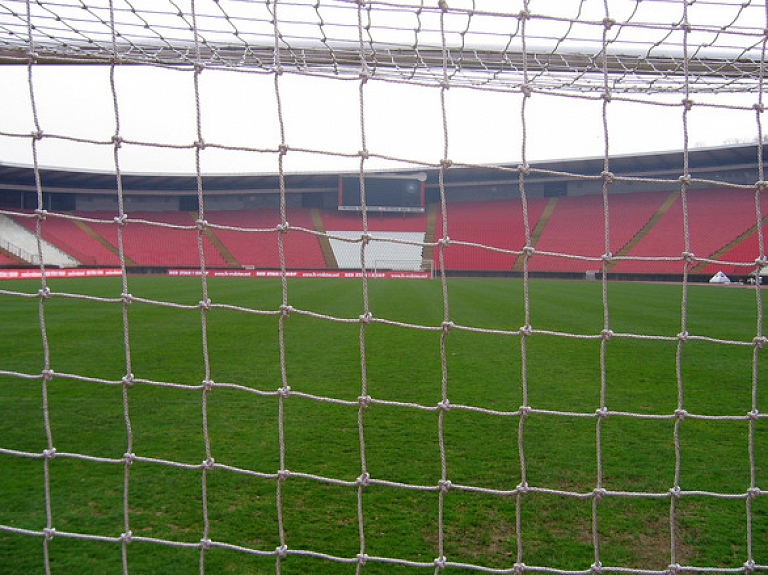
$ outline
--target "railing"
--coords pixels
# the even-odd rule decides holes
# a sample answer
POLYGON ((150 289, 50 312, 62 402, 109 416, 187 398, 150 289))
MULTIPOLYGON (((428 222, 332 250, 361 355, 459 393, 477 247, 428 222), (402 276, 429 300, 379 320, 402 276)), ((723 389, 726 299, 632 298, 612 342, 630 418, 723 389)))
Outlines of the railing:
POLYGON ((40 261, 39 256, 28 252, 22 248, 5 240, 0 239, 0 248, 1 248, 10 254, 28 263, 35 265, 39 265, 40 261))

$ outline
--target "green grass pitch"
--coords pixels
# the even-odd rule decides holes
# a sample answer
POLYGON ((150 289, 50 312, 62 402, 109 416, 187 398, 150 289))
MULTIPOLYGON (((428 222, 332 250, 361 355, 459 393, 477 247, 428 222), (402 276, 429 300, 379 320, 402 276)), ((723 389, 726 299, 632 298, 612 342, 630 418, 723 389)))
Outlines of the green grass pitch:
MULTIPOLYGON (((526 338, 527 405, 535 409, 522 426, 527 486, 545 489, 523 495, 517 534, 517 497, 451 488, 444 498, 444 553, 448 561, 511 570, 518 559, 518 534, 525 565, 565 570, 588 570, 595 560, 591 497, 564 496, 561 492, 591 494, 598 484, 597 411, 601 401, 600 340, 563 337, 556 333, 596 335, 604 328, 603 296, 600 282, 531 281, 529 312, 533 329, 555 332, 526 338)), ((754 288, 691 285, 687 291, 687 333, 713 339, 687 341, 682 347, 683 408, 691 414, 737 418, 685 418, 680 424, 680 487, 701 494, 680 497, 671 522, 669 497, 602 497, 598 503, 599 558, 604 566, 665 570, 670 564, 672 522, 679 565, 740 569, 748 557, 747 493, 751 479, 748 413, 753 409, 753 346, 721 344, 718 340, 751 342, 758 333, 758 298, 754 288)), ((127 371, 121 302, 62 297, 63 292, 118 299, 122 288, 118 279, 49 281, 54 296, 44 301, 47 346, 52 371, 82 378, 54 377, 46 387, 51 437, 58 454, 77 453, 95 460, 58 456, 50 461, 50 511, 56 531, 97 536, 90 541, 55 535, 48 543, 52 573, 120 573, 123 568, 121 543, 97 538, 118 538, 123 531, 124 465, 94 459, 121 459, 128 448, 122 386, 90 381, 86 378, 120 381, 127 371)), ((130 370, 136 378, 190 387, 135 384, 126 389, 135 455, 197 466, 206 458, 201 383, 205 377, 198 278, 128 277, 132 297, 186 305, 174 308, 135 301, 128 306, 130 370)), ((293 394, 284 401, 285 467, 293 472, 353 482, 362 473, 357 399, 361 394, 360 322, 336 322, 293 312, 285 321, 286 377, 293 394), (351 404, 320 402, 308 396, 335 398, 351 404)), ((502 416, 524 405, 521 336, 453 329, 446 336, 447 391, 453 409, 443 415, 447 476, 451 484, 504 491, 518 487, 523 473, 518 445, 519 416, 502 416)), ((364 329, 368 395, 380 401, 363 412, 366 466, 371 478, 435 488, 442 477, 437 412, 414 406, 434 407, 442 400, 441 333, 373 322, 364 329)), ((275 474, 280 466, 277 389, 282 385, 277 317, 215 307, 206 313, 207 351, 213 389, 207 395, 207 427, 214 462, 262 474, 275 474)), ((612 492, 667 494, 675 482, 674 418, 678 403, 677 342, 614 337, 606 343, 606 405, 609 410, 648 417, 609 416, 601 422, 602 487, 612 492)), ((7 452, 41 453, 47 447, 41 379, 0 375, 0 464, 0 564, 0 573, 44 573, 43 537, 15 533, 7 528, 40 531, 47 525, 43 460, 7 452)), ((133 540, 126 548, 129 573, 198 573, 204 521, 200 469, 139 461, 129 468, 129 523, 132 536, 191 544, 186 548, 133 540)), ((293 476, 281 485, 283 522, 287 547, 353 560, 360 551, 356 488, 293 476)), ((368 555, 430 564, 438 555, 438 493, 372 484, 363 489, 365 548, 368 555)), ((275 479, 214 468, 207 476, 209 539, 268 553, 280 546, 275 479)), ((681 330, 682 286, 612 282, 608 287, 609 325, 615 333, 675 337, 681 330)), ((456 325, 514 331, 525 325, 524 284, 519 280, 449 279, 449 317, 456 325)), ((39 300, 1 293, 0 298, 0 371, 40 374, 45 350, 38 317, 39 300)), ((441 281, 370 280, 368 298, 373 317, 439 328, 444 317, 441 281)), ((364 312, 362 284, 357 280, 288 280, 288 303, 296 309, 355 320, 364 312)), ((754 421, 754 483, 765 491, 752 500, 752 555, 756 564, 768 565, 768 420, 754 421)), ((279 280, 209 279, 211 302, 256 310, 278 311, 283 298, 279 280)), ((205 552, 205 571, 212 573, 275 573, 275 558, 213 546, 205 552)), ((281 561, 281 573, 355 573, 355 564, 291 555, 281 561)), ((429 573, 435 569, 368 561, 362 573, 429 573)), ((764 359, 759 358, 756 397, 759 411, 768 411, 764 359)), ((8 281, 1 289, 36 294, 40 283, 8 281)), ((452 566, 445 573, 472 572, 452 566)))

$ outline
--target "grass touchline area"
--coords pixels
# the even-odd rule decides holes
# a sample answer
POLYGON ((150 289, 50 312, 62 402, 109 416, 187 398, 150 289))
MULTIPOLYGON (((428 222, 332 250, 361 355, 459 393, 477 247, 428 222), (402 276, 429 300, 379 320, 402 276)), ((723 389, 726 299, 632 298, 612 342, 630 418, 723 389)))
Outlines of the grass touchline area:
POLYGON ((525 333, 526 303, 522 280, 448 278, 448 325, 440 281, 368 281, 369 319, 359 279, 288 279, 288 313, 284 312, 280 279, 207 278, 209 305, 201 306, 201 278, 129 276, 130 305, 125 306, 120 278, 51 279, 41 305, 39 281, 18 280, 0 293, 0 552, 2 573, 44 573, 46 545, 52 573, 122 573, 124 559, 131 573, 187 573, 204 567, 207 572, 273 573, 278 559, 281 573, 355 573, 361 552, 367 556, 362 573, 424 573, 444 557, 446 573, 513 569, 518 562, 551 572, 589 570, 599 554, 601 566, 664 572, 673 562, 687 567, 741 569, 747 561, 768 566, 767 430, 758 292, 753 288, 688 285, 684 317, 682 285, 610 282, 605 313, 600 282, 530 281, 527 292, 531 331, 525 333))

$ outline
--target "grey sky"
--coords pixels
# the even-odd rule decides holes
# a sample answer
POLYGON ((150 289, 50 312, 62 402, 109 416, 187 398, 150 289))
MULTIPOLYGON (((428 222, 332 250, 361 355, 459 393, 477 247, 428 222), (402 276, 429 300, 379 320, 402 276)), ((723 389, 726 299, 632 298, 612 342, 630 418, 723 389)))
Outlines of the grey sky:
MULTIPOLYGON (((439 163, 445 147, 440 85, 418 86, 375 78, 365 84, 361 109, 359 80, 349 74, 333 78, 285 73, 277 81, 286 144, 292 149, 284 159, 287 171, 357 171, 360 161, 354 156, 365 143, 369 152, 408 161, 371 159, 365 163, 370 170, 387 170, 439 163), (300 153, 296 148, 306 148, 319 153, 300 153)), ((525 105, 526 134, 523 139, 522 92, 508 89, 491 91, 456 83, 445 94, 449 158, 456 163, 520 163, 525 148, 527 161, 602 156, 605 147, 600 78, 595 76, 595 92, 535 90, 525 105)), ((195 153, 162 146, 190 146, 197 138, 192 72, 145 66, 119 66, 115 74, 121 137, 155 145, 124 145, 120 151, 121 169, 127 172, 193 173, 195 153)), ((114 170, 111 146, 76 142, 72 138, 108 142, 116 130, 108 68, 103 66, 33 66, 32 81, 41 131, 69 139, 43 138, 38 145, 40 166, 114 170)), ((208 69, 200 75, 201 123, 203 141, 226 146, 275 150, 280 142, 274 75, 265 70, 246 73, 208 69)), ((623 91, 619 83, 608 107, 608 142, 611 155, 683 149, 683 93, 623 91)), ((529 10, 538 16, 527 20, 528 49, 599 52, 606 8, 602 0, 529 0, 529 10)), ((688 3, 688 19, 695 25, 687 40, 700 55, 758 54, 753 31, 765 27, 765 4, 732 0, 698 0, 688 3)), ((684 3, 680 0, 610 0, 610 17, 626 24, 610 28, 613 49, 626 54, 681 55, 682 30, 661 28, 681 21, 684 3)), ((688 115, 688 145, 696 147, 755 141, 759 130, 754 109, 760 98, 753 80, 751 91, 690 94, 694 105, 688 115)), ((525 6, 522 0, 455 0, 446 16, 447 41, 477 46, 519 41, 517 13, 525 6)), ((30 133, 34 131, 26 65, 6 65, 0 67, 0 163, 32 164, 30 133)), ((301 0, 278 2, 282 33, 298 44, 320 33, 333 35, 338 46, 357 38, 356 3, 328 0, 319 5, 301 0)), ((438 25, 439 11, 415 10, 419 3, 403 1, 396 12, 383 4, 370 13, 376 42, 439 44, 438 25)), ((270 41, 269 11, 264 3, 197 0, 198 22, 208 39, 230 42, 234 37, 220 16, 223 7, 239 27, 248 22, 251 41, 270 41)), ((275 153, 221 151, 209 146, 202 154, 204 172, 249 173, 277 172, 275 153)), ((188 41, 189 32, 175 15, 162 14, 166 3, 135 0, 131 5, 157 17, 158 29, 145 32, 119 0, 119 19, 132 34, 158 33, 188 41)), ((61 16, 104 16, 106 2, 92 0, 89 11, 59 8, 61 16)), ((60 26, 51 13, 32 6, 47 26, 60 26)), ((95 26, 90 34, 109 46, 109 37, 103 26, 95 26)), ((17 26, 16 38, 25 34, 23 18, 16 18, 4 27, 17 26)), ((21 15, 24 2, 9 0, 21 15)), ((184 10, 189 0, 176 2, 184 10)))

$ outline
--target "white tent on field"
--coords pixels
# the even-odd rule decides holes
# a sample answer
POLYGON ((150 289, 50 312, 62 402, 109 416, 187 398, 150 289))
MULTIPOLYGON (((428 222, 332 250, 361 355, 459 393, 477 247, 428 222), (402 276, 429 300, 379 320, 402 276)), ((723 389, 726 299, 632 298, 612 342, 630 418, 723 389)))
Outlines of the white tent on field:
POLYGON ((730 284, 731 280, 721 271, 718 271, 711 279, 710 277, 709 283, 718 284, 730 284))

